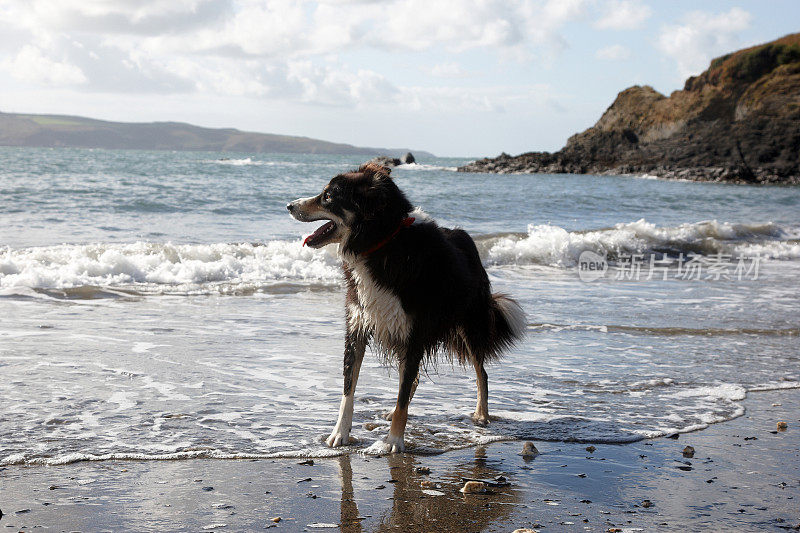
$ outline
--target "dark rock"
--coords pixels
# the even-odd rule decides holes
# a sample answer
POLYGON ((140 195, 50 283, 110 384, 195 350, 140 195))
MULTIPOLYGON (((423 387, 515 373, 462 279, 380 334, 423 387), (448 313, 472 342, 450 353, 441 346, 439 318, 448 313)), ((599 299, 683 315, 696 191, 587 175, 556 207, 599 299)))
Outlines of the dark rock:
POLYGON ((374 163, 386 167, 391 168, 402 164, 400 159, 396 158, 392 158, 388 156, 379 156, 374 158, 366 162, 369 163, 374 163))
POLYGON ((415 163, 415 157, 409 151, 402 156, 401 155, 400 160, 401 164, 410 164, 415 163))
POLYGON ((714 60, 705 72, 688 80, 683 91, 676 91, 668 98, 648 86, 637 86, 624 90, 593 127, 571 137, 564 148, 555 153, 531 152, 514 157, 504 153, 495 158, 478 160, 459 168, 462 172, 615 174, 651 174, 662 178, 746 184, 800 184, 800 40, 799 33, 786 36, 768 44, 739 51, 714 60))

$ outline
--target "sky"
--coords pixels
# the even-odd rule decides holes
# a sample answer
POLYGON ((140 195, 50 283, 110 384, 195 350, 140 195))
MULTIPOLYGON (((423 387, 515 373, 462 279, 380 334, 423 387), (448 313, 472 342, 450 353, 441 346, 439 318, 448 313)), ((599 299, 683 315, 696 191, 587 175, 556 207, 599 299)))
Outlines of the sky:
POLYGON ((561 148, 569 136, 592 126, 620 91, 632 85, 650 85, 666 95, 682 88, 685 77, 702 72, 713 57, 800 31, 800 1, 568 0, 169 0, 0 0, 0 112, 72 114, 126 122, 179 121, 210 127, 232 127, 252 131, 305 136, 363 146, 427 150, 441 156, 477 157, 561 148))

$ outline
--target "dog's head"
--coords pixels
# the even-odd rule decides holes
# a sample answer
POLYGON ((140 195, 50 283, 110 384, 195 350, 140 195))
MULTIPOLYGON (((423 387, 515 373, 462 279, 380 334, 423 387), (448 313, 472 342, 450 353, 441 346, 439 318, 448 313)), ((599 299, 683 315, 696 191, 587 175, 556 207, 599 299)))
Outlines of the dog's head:
POLYGON ((315 249, 333 243, 340 243, 344 250, 354 253, 361 253, 393 232, 412 209, 411 204, 390 177, 390 169, 374 163, 367 163, 355 171, 335 176, 317 196, 297 199, 286 206, 290 213, 298 221, 309 222, 323 220, 327 221, 306 239, 304 244, 315 249))

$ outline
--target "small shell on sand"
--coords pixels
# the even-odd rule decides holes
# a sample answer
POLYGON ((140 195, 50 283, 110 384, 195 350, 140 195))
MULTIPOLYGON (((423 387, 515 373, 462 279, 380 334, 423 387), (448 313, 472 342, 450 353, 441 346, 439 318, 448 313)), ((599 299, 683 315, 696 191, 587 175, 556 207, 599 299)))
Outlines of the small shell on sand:
POLYGON ((513 533, 537 533, 537 530, 535 530, 527 528, 520 528, 515 530, 514 529, 513 533))
POLYGON ((382 426, 380 424, 372 422, 367 422, 363 424, 363 428, 367 431, 372 431, 382 426))
POLYGON ((788 427, 788 426, 787 422, 781 421, 777 423, 777 429, 780 431, 786 430, 788 427))
POLYGON ((420 483, 421 488, 426 489, 433 489, 437 488, 437 484, 429 480, 422 480, 420 483))
POLYGON ((650 500, 646 499, 642 501, 641 506, 644 508, 648 508, 652 506, 652 502, 650 500))
POLYGON ((540 454, 538 450, 532 442, 525 442, 522 451, 520 455, 524 457, 534 457, 540 454))
POLYGON ((691 458, 694 456, 695 450, 692 446, 687 446, 683 449, 682 453, 684 457, 691 458))
POLYGON ((431 472, 430 468, 426 467, 418 467, 417 466, 416 471, 418 474, 427 475, 431 473, 431 472))
POLYGON ((271 520, 272 522, 277 523, 281 521, 281 517, 277 516, 278 517, 273 517, 271 520))
POLYGON ((486 492, 486 484, 482 482, 476 481, 467 481, 464 485, 460 490, 461 493, 468 494, 482 493, 486 492))

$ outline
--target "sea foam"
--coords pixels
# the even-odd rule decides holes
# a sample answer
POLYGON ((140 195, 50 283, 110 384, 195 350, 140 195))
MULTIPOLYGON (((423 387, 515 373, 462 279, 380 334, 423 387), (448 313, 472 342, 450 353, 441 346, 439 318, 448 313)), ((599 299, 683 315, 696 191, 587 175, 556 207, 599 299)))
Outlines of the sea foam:
POLYGON ((239 243, 189 244, 182 245, 141 242, 116 244, 61 245, 57 246, 0 250, 0 289, 23 287, 50 289, 65 289, 86 286, 122 286, 145 290, 164 290, 189 291, 203 287, 215 287, 266 286, 283 283, 319 284, 328 285, 337 284, 341 276, 334 250, 328 249, 316 250, 302 247, 301 242, 270 241, 264 244, 239 243))
POLYGON ((482 239, 487 263, 495 265, 524 264, 539 264, 564 267, 572 267, 576 265, 582 252, 589 251, 614 259, 622 254, 657 252, 676 255, 680 253, 710 255, 721 253, 732 255, 752 256, 757 254, 764 258, 790 259, 800 257, 800 244, 793 242, 794 232, 773 223, 755 224, 734 224, 709 221, 682 224, 674 227, 659 227, 642 219, 635 222, 617 224, 611 228, 588 231, 570 231, 554 225, 529 225, 527 236, 507 235, 482 239))
MULTIPOLYGON (((341 277, 335 245, 316 250, 303 247, 300 241, 273 240, 263 243, 174 244, 170 243, 136 242, 127 244, 108 244, 63 245, 17 249, 0 249, 0 295, 23 288, 76 290, 81 287, 119 288, 144 293, 248 293, 294 285, 302 287, 316 286, 333 288, 339 286, 341 277)), ((589 250, 613 260, 623 254, 656 252, 670 254, 728 254, 732 256, 792 259, 800 257, 800 246, 793 231, 771 223, 748 225, 708 221, 671 227, 659 227, 644 220, 618 224, 612 228, 581 232, 550 225, 529 225, 527 234, 475 236, 486 267, 522 266, 532 264, 570 268, 575 266, 582 252, 589 250)))

